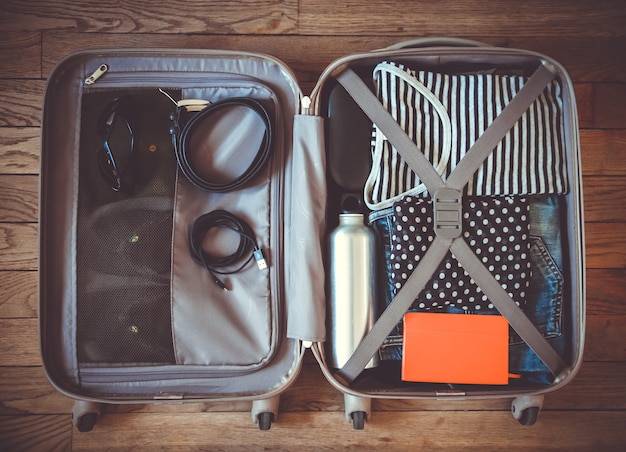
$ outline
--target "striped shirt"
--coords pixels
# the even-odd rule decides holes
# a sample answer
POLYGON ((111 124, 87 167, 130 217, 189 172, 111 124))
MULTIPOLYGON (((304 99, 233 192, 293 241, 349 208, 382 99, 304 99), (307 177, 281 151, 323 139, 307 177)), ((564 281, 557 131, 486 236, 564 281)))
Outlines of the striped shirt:
MULTIPOLYGON (((429 160, 445 180, 474 143, 523 86, 525 81, 523 76, 475 73, 471 74, 446 74, 411 70, 400 64, 385 62, 375 66, 374 75, 377 96, 387 110, 429 160)), ((502 140, 476 172, 465 188, 465 195, 517 195, 563 193, 567 192, 566 164, 563 147, 562 86, 556 78, 545 89, 502 140)), ((365 200, 370 209, 376 210, 389 206, 404 195, 427 195, 425 187, 378 128, 374 124, 372 139, 373 164, 365 188, 365 200)))

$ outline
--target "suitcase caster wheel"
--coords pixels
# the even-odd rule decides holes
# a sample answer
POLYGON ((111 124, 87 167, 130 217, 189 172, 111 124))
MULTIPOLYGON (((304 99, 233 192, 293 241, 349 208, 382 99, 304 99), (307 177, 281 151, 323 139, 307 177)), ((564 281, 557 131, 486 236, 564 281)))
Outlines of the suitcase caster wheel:
POLYGON ((365 422, 366 414, 364 411, 356 411, 352 413, 351 414, 352 421, 353 425, 354 430, 363 430, 365 422))
POLYGON ((262 430, 270 430, 274 417, 274 414, 271 412, 263 412, 258 414, 258 421, 259 429, 262 430))
POLYGON ((99 413, 87 413, 81 416, 80 416, 76 424, 77 428, 79 432, 87 432, 91 431, 94 427, 99 413))
POLYGON ((535 424, 537 420, 540 409, 540 407, 530 407, 523 410, 521 415, 518 421, 521 425, 526 426, 531 426, 535 424))

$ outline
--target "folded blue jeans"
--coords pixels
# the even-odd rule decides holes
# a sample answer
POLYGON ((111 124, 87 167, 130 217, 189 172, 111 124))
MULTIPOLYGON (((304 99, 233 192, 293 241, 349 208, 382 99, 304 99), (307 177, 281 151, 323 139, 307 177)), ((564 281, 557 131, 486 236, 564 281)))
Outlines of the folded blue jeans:
MULTIPOLYGON (((563 210, 562 197, 558 195, 529 196, 529 222, 531 275, 525 301, 521 307, 528 317, 560 355, 564 357, 568 351, 566 337, 563 333, 564 321, 563 297, 564 298, 562 231, 560 227, 563 210)), ((369 217, 370 223, 378 233, 384 252, 384 262, 378 266, 381 290, 385 305, 389 304, 395 295, 396 291, 392 276, 394 270, 391 256, 393 252, 394 213, 392 208, 372 212, 369 217)), ((510 372, 522 374, 526 382, 549 384, 553 378, 549 370, 537 356, 512 330, 510 337, 509 364, 510 372)), ((381 360, 402 360, 402 323, 400 322, 385 340, 379 351, 381 360)), ((475 313, 452 306, 448 306, 445 311, 451 313, 475 313)))

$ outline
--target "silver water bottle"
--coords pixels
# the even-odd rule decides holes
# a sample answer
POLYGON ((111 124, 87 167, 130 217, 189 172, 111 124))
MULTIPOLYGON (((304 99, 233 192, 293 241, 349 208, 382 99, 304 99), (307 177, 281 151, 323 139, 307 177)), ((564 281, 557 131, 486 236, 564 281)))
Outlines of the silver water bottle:
MULTIPOLYGON (((375 276, 376 248, 376 236, 374 231, 364 224, 364 215, 359 213, 342 213, 339 217, 339 224, 330 235, 330 277, 326 353, 328 363, 330 367, 341 368, 352 354, 362 339, 371 328, 376 318, 376 280, 375 276)), ((378 357, 374 356, 365 368, 378 366, 378 357)))

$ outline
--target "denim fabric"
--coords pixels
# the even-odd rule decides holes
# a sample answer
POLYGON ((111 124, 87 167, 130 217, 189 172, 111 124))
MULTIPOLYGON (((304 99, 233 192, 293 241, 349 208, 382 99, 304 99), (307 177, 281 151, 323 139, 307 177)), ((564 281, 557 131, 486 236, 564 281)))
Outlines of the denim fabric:
MULTIPOLYGON (((565 357, 567 352, 567 343, 563 330, 563 255, 560 222, 562 215, 561 197, 557 195, 530 197, 531 268, 532 272, 530 286, 525 304, 522 308, 528 317, 560 355, 565 357)), ((533 351, 512 331, 509 358, 510 372, 522 374, 527 381, 535 383, 550 383, 552 379, 551 373, 533 351)), ((384 248, 384 264, 379 266, 381 294, 385 301, 385 305, 389 304, 395 294, 395 290, 391 277, 391 231, 393 231, 393 212, 391 208, 370 213, 370 223, 379 234, 380 242, 384 248)), ((379 351, 380 358, 384 360, 402 360, 402 326, 400 322, 385 340, 379 351)))
MULTIPOLYGON (((370 214, 369 219, 370 224, 378 234, 379 239, 379 243, 384 252, 379 254, 385 256, 378 267, 377 265, 380 296, 383 301, 380 305, 387 306, 391 301, 395 295, 395 289, 393 281, 391 277, 392 271, 392 262, 390 256, 393 245, 392 241, 393 221, 393 206, 385 209, 374 211, 370 214)), ((400 322, 394 328, 385 340, 379 350, 380 359, 385 360, 402 360, 402 323, 400 322)))
MULTIPOLYGON (((530 231, 532 243, 531 249, 532 273, 530 288, 524 310, 526 314, 560 356, 566 359, 569 354, 567 337, 563 331, 565 325, 563 300, 564 281, 563 230, 560 226, 564 207, 561 196, 554 195, 538 198, 531 204, 530 216, 531 220, 530 231)), ((534 352, 514 334, 511 334, 512 344, 510 348, 510 372, 524 374, 527 381, 549 384, 553 379, 551 373, 534 352)))

